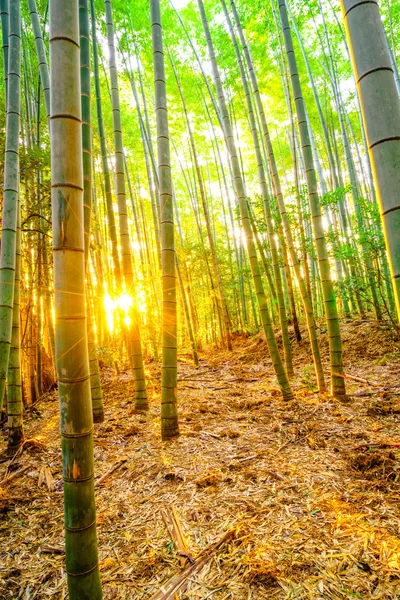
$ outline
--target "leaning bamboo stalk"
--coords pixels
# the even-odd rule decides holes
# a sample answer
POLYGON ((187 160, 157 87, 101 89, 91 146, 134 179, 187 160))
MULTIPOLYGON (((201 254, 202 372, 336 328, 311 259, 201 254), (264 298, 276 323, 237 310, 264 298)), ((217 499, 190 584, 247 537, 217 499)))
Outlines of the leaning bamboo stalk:
POLYGON ((318 259, 329 339, 331 375, 331 394, 336 397, 343 397, 346 393, 344 380, 335 376, 334 373, 343 373, 342 345, 336 298, 330 267, 326 239, 322 220, 322 216, 309 132, 306 119, 305 106, 300 82, 287 12, 285 0, 279 0, 279 6, 285 45, 291 79, 300 134, 301 148, 306 169, 306 176, 310 207, 312 216, 312 221, 318 259))
POLYGON ((293 375, 293 367, 292 356, 283 291, 283 286, 280 268, 278 250, 272 218, 270 209, 268 191, 266 180, 257 127, 252 106, 248 84, 242 60, 229 14, 224 0, 221 0, 225 16, 234 48, 238 64, 246 99, 246 103, 256 160, 258 172, 258 177, 260 192, 262 197, 267 228, 268 237, 272 259, 274 278, 278 303, 278 309, 283 341, 283 345, 285 361, 285 365, 288 375, 293 375))
POLYGON ((7 105, 8 91, 8 66, 9 58, 8 60, 9 52, 9 0, 0 0, 0 14, 1 18, 2 40, 3 65, 4 77, 5 100, 7 105))
POLYGON ((192 128, 190 121, 185 99, 178 74, 171 53, 169 53, 171 64, 173 69, 181 100, 185 116, 186 123, 193 155, 196 174, 199 187, 202 206, 206 224, 206 229, 218 291, 218 302, 221 308, 225 327, 225 331, 226 343, 228 350, 232 350, 231 331, 229 314, 226 299, 224 294, 218 262, 215 247, 215 240, 211 230, 209 210, 207 204, 205 193, 203 176, 202 175, 192 128))
POLYGON ((258 82, 253 63, 250 54, 248 45, 246 43, 234 0, 231 0, 232 11, 235 19, 250 76, 262 127, 274 192, 277 200, 282 221, 282 226, 284 231, 291 260, 299 287, 302 299, 312 351, 318 386, 321 391, 325 390, 325 384, 322 364, 317 336, 315 320, 311 302, 301 270, 300 264, 295 247, 281 187, 280 179, 277 168, 274 151, 272 145, 268 127, 259 89, 258 82))
POLYGON ((110 171, 107 156, 105 133, 102 104, 99 71, 98 50, 96 28, 96 21, 94 0, 91 0, 92 45, 93 51, 93 66, 95 85, 96 105, 98 129, 104 182, 104 187, 107 211, 108 230, 111 243, 111 250, 115 281, 118 289, 121 287, 121 279, 122 279, 118 247, 117 233, 111 187, 110 171))

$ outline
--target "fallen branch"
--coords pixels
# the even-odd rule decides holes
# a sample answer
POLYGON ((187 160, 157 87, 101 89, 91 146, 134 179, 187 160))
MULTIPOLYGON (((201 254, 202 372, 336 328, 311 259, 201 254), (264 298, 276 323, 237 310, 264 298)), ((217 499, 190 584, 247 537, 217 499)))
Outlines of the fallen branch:
POLYGON ((358 382, 364 383, 368 385, 376 387, 380 387, 380 385, 374 382, 372 382, 362 378, 354 376, 341 374, 337 373, 332 373, 332 376, 338 377, 340 378, 358 382))
POLYGON ((115 471, 119 468, 127 461, 127 457, 122 457, 111 469, 98 479, 96 480, 95 485, 96 486, 100 484, 107 478, 115 471))
POLYGON ((252 460, 256 458, 258 458, 259 455, 258 454, 254 454, 246 457, 233 457, 235 458, 240 462, 242 463, 245 462, 252 460))
POLYGON ((360 445, 349 450, 351 452, 357 451, 359 450, 373 448, 400 448, 400 443, 365 443, 360 445))
POLYGON ((14 479, 25 472, 30 468, 29 465, 27 465, 16 471, 12 472, 1 480, 0 482, 0 486, 5 484, 14 479))
POLYGON ((172 600, 178 592, 184 591, 189 583, 189 579, 203 567, 212 556, 215 551, 227 540, 234 536, 234 531, 230 530, 223 535, 219 540, 211 544, 201 552, 195 560, 194 565, 189 565, 180 573, 174 576, 157 592, 149 600, 172 600))
POLYGON ((38 403, 39 403, 44 400, 56 390, 52 389, 43 394, 34 402, 30 404, 25 408, 25 412, 31 412, 34 410, 38 403))
POLYGON ((221 436, 217 434, 211 433, 213 432, 202 431, 201 434, 202 437, 204 435, 212 437, 216 439, 221 439, 221 436))

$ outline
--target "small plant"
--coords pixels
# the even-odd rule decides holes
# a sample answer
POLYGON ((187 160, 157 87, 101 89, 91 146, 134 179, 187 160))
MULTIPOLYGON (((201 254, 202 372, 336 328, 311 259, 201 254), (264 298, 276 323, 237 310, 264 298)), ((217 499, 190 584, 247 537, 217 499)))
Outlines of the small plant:
POLYGON ((302 383, 306 384, 311 391, 313 391, 316 389, 313 381, 314 379, 314 370, 312 365, 307 365, 302 369, 301 374, 301 379, 302 383))

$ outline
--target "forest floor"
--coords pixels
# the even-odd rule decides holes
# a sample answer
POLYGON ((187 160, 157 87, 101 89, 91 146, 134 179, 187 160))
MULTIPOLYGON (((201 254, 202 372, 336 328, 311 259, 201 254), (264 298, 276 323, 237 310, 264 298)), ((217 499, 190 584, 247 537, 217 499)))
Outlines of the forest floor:
MULTIPOLYGON (((309 343, 293 344, 296 399, 289 403, 281 402, 263 337, 236 338, 233 352, 215 351, 202 354, 199 369, 195 369, 187 356, 180 359, 178 392, 181 437, 167 444, 160 441, 160 364, 146 364, 151 405, 147 415, 135 413, 131 400, 133 388, 130 374, 103 369, 105 422, 95 427, 95 476, 109 475, 96 483, 96 493, 101 574, 105 599, 148 599, 182 568, 185 557, 177 555, 162 516, 175 512, 187 542, 188 554, 194 557, 229 530, 231 534, 207 559, 202 569, 188 577, 186 591, 170 598, 207 599, 393 599, 400 598, 400 389, 381 390, 399 384, 400 349, 391 332, 370 321, 354 321, 343 325, 346 373, 368 379, 369 384, 348 382, 349 401, 344 404, 312 391, 313 369, 309 365, 309 343)), ((0 599, 67 599, 63 546, 63 504, 57 394, 53 392, 26 418, 25 435, 28 440, 19 456, 5 461, 6 431, 0 431, 0 583, 0 599)), ((320 338, 325 364, 327 360, 327 334, 322 332, 320 338)))

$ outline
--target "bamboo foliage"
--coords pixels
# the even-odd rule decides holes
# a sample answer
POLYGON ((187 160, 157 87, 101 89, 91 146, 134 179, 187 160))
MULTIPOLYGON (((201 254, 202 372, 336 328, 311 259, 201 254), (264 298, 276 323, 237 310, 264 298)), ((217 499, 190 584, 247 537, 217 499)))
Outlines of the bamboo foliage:
POLYGON ((214 83, 216 87, 220 111, 223 123, 225 137, 232 168, 236 195, 239 205, 242 225, 246 239, 248 255, 261 318, 274 368, 284 399, 289 400, 293 398, 293 393, 277 345, 269 313, 256 252, 247 205, 247 200, 231 123, 226 103, 225 96, 217 64, 212 40, 202 0, 198 0, 199 8, 211 63, 214 83))
POLYGON ((63 468, 66 565, 70 598, 76 600, 90 598, 94 600, 102 597, 98 565, 94 487, 93 430, 87 336, 86 312, 83 204, 82 139, 78 0, 73 0, 67 4, 59 0, 51 0, 50 5, 50 57, 51 121, 52 207, 56 340, 56 359, 61 427, 63 468))
POLYGON ((5 398, 11 452, 23 443, 23 406, 36 401, 54 384, 50 354, 59 379, 66 499, 67 555, 70 587, 79 589, 93 568, 94 590, 99 593, 93 498, 92 422, 104 417, 98 356, 106 378, 113 367, 119 377, 130 364, 135 388, 135 409, 148 409, 144 363, 162 373, 162 436, 165 441, 179 434, 177 400, 178 352, 191 355, 196 366, 202 360, 201 351, 223 346, 237 350, 245 336, 264 332, 275 373, 285 400, 293 397, 292 385, 310 375, 292 370, 305 356, 296 352, 307 328, 315 374, 310 377, 309 387, 326 390, 319 343, 329 345, 332 395, 346 398, 339 317, 347 325, 352 318, 373 319, 399 331, 399 204, 397 199, 400 127, 399 81, 396 46, 400 13, 392 2, 383 3, 381 20, 377 1, 341 0, 346 32, 331 0, 310 0, 304 12, 301 3, 272 0, 262 6, 255 0, 200 0, 179 12, 162 2, 162 30, 160 0, 115 3, 90 0, 92 28, 90 37, 89 0, 69 2, 27 0, 20 14, 20 1, 0 0, 3 68, 0 91, 6 110, 0 119, 4 132, 0 147, 5 146, 0 261, 0 398, 5 398), (48 5, 52 14, 52 87, 48 68, 46 28, 48 5), (54 336, 53 289, 56 294, 57 343, 54 336), (97 125, 92 132, 91 102, 96 105, 97 125), (83 538, 85 547, 86 564, 76 550, 83 538), (164 47, 169 49, 171 72, 164 65, 164 47), (51 153, 55 163, 50 204, 51 153), (152 34, 142 13, 152 18, 152 34), (54 241, 54 264, 50 257, 50 241, 54 241), (92 74, 96 98, 91 98, 92 74), (103 44, 106 30, 109 54, 103 44), (154 89, 149 75, 154 67, 154 89), (291 26, 297 39, 293 47, 291 26))

